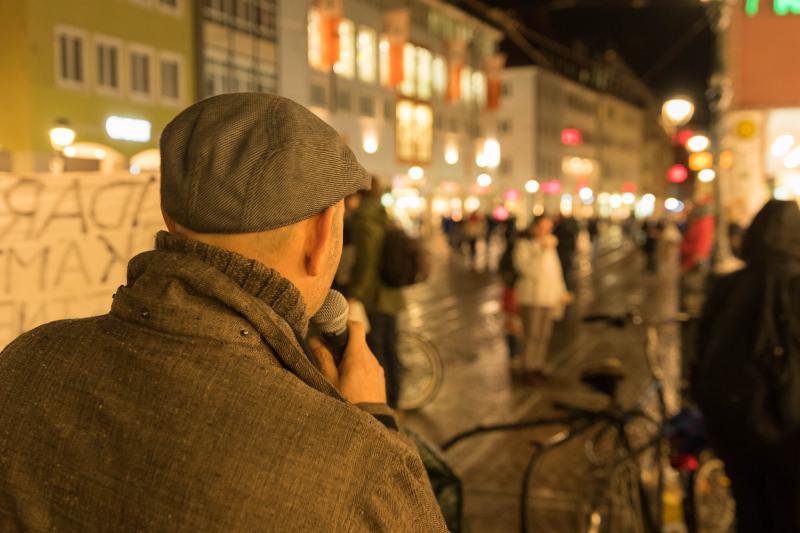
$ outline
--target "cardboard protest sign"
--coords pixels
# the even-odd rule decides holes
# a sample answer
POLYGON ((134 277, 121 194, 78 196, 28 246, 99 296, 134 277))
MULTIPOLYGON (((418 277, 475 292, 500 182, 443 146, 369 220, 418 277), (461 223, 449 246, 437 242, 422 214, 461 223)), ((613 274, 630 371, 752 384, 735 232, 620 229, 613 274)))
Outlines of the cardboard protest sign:
POLYGON ((22 333, 46 322, 67 318, 78 318, 107 313, 110 308, 112 295, 126 279, 127 261, 137 253, 153 248, 155 232, 163 228, 159 202, 158 179, 156 175, 108 175, 73 173, 58 175, 17 175, 0 173, 0 349, 22 333))

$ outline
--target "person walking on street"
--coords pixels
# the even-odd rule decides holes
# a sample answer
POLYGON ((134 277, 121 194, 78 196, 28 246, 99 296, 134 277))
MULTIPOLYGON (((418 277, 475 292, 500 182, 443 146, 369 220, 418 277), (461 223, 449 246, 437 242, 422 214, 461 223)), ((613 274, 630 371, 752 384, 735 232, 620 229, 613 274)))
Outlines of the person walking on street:
POLYGON ((477 246, 479 239, 485 238, 486 230, 486 219, 477 211, 473 211, 466 219, 463 224, 463 234, 464 240, 468 243, 469 251, 469 260, 471 268, 477 269, 477 246))
POLYGON ((383 191, 379 180, 373 177, 371 189, 362 193, 361 204, 352 217, 352 234, 355 245, 355 263, 353 267, 349 292, 350 299, 363 305, 367 313, 370 329, 367 339, 368 344, 383 368, 386 382, 386 395, 389 406, 396 407, 400 388, 399 364, 397 353, 397 317, 405 308, 405 302, 401 289, 387 286, 382 280, 380 272, 384 241, 389 223, 389 217, 380 201, 383 191))
POLYGON ((557 250, 558 256, 561 263, 565 284, 569 287, 571 282, 571 276, 574 264, 576 245, 579 229, 578 223, 572 216, 562 215, 559 218, 553 232, 558 241, 557 250))
POLYGON ((516 243, 513 254, 514 266, 519 275, 515 285, 515 291, 522 318, 524 336, 523 345, 523 364, 526 376, 533 380, 546 379, 550 370, 547 359, 548 348, 554 321, 563 318, 564 306, 569 298, 557 252, 557 239, 552 235, 553 221, 547 217, 538 217, 527 231, 527 238, 520 238, 516 243))
POLYGON ((21 335, 0 353, 0 531, 281 531, 436 531, 447 531, 417 448, 398 433, 396 417, 386 404, 383 372, 367 345, 363 325, 350 324, 348 343, 338 367, 326 346, 308 335, 309 323, 328 296, 341 253, 344 197, 369 187, 369 177, 336 131, 294 101, 264 93, 239 93, 211 97, 189 107, 167 125, 161 137, 161 205, 168 231, 158 232, 154 249, 130 259, 127 283, 117 290, 108 315, 52 322, 21 335))
POLYGON ((746 263, 745 268, 719 279, 710 291, 700 323, 697 347, 698 359, 691 373, 692 395, 703 412, 713 447, 725 464, 726 471, 731 480, 737 515, 737 532, 742 533, 779 533, 800 531, 800 355, 800 211, 796 202, 771 200, 756 216, 743 238, 742 257, 746 263))

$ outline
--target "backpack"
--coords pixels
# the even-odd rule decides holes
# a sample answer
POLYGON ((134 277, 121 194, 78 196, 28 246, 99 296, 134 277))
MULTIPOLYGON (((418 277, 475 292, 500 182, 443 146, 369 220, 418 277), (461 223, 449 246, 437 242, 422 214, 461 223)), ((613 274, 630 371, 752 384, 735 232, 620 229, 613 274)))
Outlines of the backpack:
POLYGON ((692 373, 692 391, 694 398, 706 417, 710 433, 721 443, 735 443, 735 450, 743 456, 780 449, 789 437, 800 432, 800 342, 797 309, 792 307, 792 296, 800 286, 800 279, 779 281, 745 269, 729 277, 715 292, 718 297, 717 305, 705 312, 713 318, 701 334, 705 340, 700 344, 701 354, 692 373))
POLYGON ((407 235, 405 231, 398 227, 390 224, 386 227, 383 245, 381 252, 380 267, 379 271, 382 282, 388 287, 397 288, 409 286, 426 280, 430 273, 430 262, 427 252, 419 239, 415 239, 407 235))

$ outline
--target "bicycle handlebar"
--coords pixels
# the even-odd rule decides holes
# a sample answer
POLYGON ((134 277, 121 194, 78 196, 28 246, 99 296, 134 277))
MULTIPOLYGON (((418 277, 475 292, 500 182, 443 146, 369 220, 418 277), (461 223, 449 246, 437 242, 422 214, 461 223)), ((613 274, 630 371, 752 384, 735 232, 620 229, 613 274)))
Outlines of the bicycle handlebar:
POLYGON ((653 326, 686 322, 692 317, 685 313, 678 313, 674 316, 669 318, 657 320, 645 320, 638 312, 629 312, 621 315, 603 314, 591 314, 584 317, 582 321, 586 323, 599 322, 603 322, 611 326, 621 329, 625 327, 629 324, 653 326))

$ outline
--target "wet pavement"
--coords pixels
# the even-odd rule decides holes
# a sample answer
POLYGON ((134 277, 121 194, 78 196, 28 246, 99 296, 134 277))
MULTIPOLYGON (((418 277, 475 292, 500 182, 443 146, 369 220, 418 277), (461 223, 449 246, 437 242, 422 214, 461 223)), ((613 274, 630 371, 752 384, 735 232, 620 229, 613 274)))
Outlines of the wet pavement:
MULTIPOLYGON (((445 381, 437 398, 421 410, 404 414, 404 423, 432 441, 440 444, 455 434, 481 424, 513 422, 553 414, 551 403, 556 399, 587 406, 602 406, 607 399, 581 385, 578 378, 581 368, 608 357, 620 358, 628 377, 620 389, 623 404, 633 404, 651 384, 644 354, 644 330, 632 326, 620 331, 601 324, 584 324, 582 316, 598 313, 622 314, 635 309, 651 320, 674 316, 677 295, 675 274, 667 269, 659 275, 645 273, 642 254, 619 235, 611 233, 603 238, 593 259, 588 249, 578 255, 574 284, 575 303, 569 308, 564 320, 556 326, 550 354, 557 368, 553 379, 544 386, 523 385, 512 378, 503 331, 499 278, 479 264, 479 270, 470 269, 460 255, 449 251, 441 241, 433 244, 435 269, 428 283, 408 289, 408 312, 401 318, 400 326, 425 335, 437 346, 445 363, 445 381)), ((446 453, 448 460, 465 483, 465 513, 470 533, 519 531, 519 487, 532 449, 531 441, 548 435, 542 430, 478 436, 459 444, 446 453)), ((662 361, 677 369, 677 327, 671 324, 659 327, 662 361)), ((499 246, 493 244, 490 255, 495 265, 499 246)), ((568 476, 571 468, 567 461, 558 475, 568 476)))

